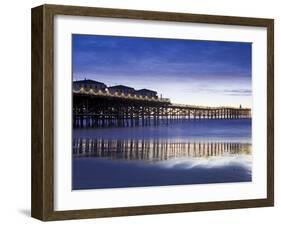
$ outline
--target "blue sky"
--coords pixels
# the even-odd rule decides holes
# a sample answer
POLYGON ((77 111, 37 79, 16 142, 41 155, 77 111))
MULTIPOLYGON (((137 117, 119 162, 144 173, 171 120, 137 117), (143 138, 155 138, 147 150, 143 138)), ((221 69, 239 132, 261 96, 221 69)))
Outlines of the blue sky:
POLYGON ((114 85, 121 84, 133 87, 137 89, 146 88, 151 89, 156 91, 164 97, 170 98, 172 102, 176 103, 215 106, 244 106, 251 107, 252 102, 251 87, 252 62, 251 61, 252 56, 251 43, 225 42, 173 39, 144 38, 128 37, 85 35, 78 35, 74 34, 72 37, 73 61, 73 79, 75 80, 87 78, 103 82, 108 85, 114 85))

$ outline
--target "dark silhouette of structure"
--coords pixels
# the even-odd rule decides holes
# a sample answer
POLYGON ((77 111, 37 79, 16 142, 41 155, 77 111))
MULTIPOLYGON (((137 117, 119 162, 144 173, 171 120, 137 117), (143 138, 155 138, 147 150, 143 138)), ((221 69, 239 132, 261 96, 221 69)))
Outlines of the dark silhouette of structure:
POLYGON ((144 89, 137 91, 134 88, 121 85, 108 87, 103 83, 91 80, 82 80, 74 82, 73 89, 73 127, 112 127, 116 126, 120 127, 125 126, 148 126, 152 125, 156 126, 162 124, 168 124, 172 122, 179 122, 182 120, 224 119, 240 119, 251 118, 251 108, 244 108, 240 105, 238 108, 225 106, 217 107, 198 106, 190 105, 174 104, 167 98, 158 97, 156 91, 144 89))
POLYGON ((74 81, 73 84, 73 90, 84 90, 88 91, 92 89, 92 90, 97 91, 102 90, 100 91, 105 91, 107 87, 104 83, 92 80, 86 79, 82 80, 74 81))
POLYGON ((122 94, 126 95, 131 94, 135 94, 135 89, 127 86, 121 85, 116 85, 118 86, 114 86, 108 87, 109 92, 113 94, 122 94))
POLYGON ((157 98, 158 96, 157 97, 157 92, 152 90, 146 89, 141 89, 136 91, 137 94, 142 96, 146 96, 150 98, 157 98))

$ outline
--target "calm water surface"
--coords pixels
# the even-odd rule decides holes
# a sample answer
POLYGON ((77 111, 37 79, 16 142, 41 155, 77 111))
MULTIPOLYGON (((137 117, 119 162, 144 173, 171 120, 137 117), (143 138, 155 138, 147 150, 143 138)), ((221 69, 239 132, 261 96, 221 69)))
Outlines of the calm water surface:
POLYGON ((177 123, 155 127, 137 127, 115 128, 83 129, 73 129, 73 158, 72 181, 73 189, 119 188, 124 187, 154 186, 232 182, 248 182, 252 180, 251 167, 252 163, 251 128, 251 119, 240 119, 236 120, 210 120, 184 121, 177 123))

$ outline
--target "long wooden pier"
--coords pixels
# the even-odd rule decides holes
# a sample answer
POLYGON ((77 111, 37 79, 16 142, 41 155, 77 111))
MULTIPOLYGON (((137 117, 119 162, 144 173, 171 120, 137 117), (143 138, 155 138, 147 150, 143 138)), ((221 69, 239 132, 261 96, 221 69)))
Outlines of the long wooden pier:
POLYGON ((242 119, 251 118, 251 108, 238 108, 225 106, 217 107, 213 107, 189 105, 175 104, 171 103, 169 99, 165 98, 148 97, 119 94, 114 94, 106 92, 81 91, 73 91, 73 127, 124 127, 145 126, 167 124, 174 122, 179 122, 182 120, 193 120, 216 119, 242 119))

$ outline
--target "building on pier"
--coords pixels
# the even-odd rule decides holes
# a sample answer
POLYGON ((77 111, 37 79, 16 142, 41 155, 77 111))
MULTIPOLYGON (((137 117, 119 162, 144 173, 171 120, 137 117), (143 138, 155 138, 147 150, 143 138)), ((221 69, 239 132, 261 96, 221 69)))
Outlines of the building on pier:
POLYGON ((87 79, 85 78, 84 80, 80 80, 76 81, 73 82, 73 90, 77 91, 81 90, 90 91, 88 90, 93 90, 94 92, 101 91, 105 92, 107 87, 104 83, 93 80, 87 79))
POLYGON ((149 98, 158 98, 157 93, 157 92, 152 90, 146 89, 139 89, 141 90, 137 90, 136 93, 137 95, 141 95, 145 97, 147 96, 149 98))
POLYGON ((122 85, 118 85, 114 86, 108 87, 108 91, 111 93, 113 93, 113 94, 117 92, 118 94, 122 94, 126 95, 131 94, 135 94, 136 92, 134 88, 122 85))

